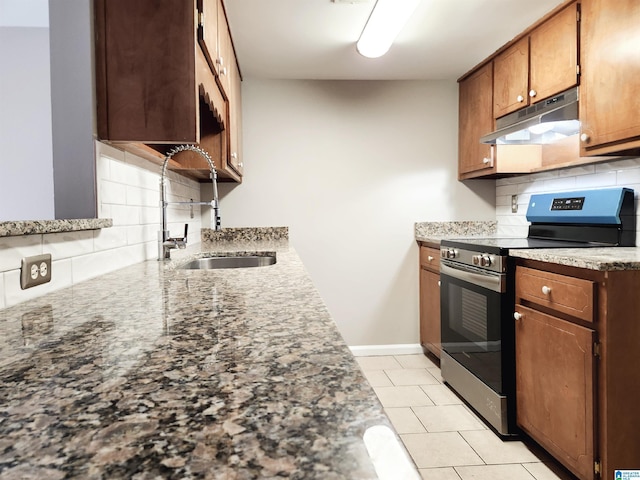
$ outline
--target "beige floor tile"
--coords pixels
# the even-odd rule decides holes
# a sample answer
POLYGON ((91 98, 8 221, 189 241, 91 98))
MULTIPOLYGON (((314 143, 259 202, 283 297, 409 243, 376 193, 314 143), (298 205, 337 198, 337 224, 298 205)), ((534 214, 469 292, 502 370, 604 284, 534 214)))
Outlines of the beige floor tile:
POLYGON ((506 465, 465 466, 455 468, 462 480, 534 480, 534 478, 521 464, 510 464, 506 465))
POLYGON ((540 462, 536 463, 523 463, 523 467, 529 471, 536 480, 571 480, 574 478, 561 467, 555 464, 550 464, 540 462))
POLYGON ((459 476, 456 472, 454 468, 450 467, 445 468, 436 468, 424 469, 418 470, 423 480, 460 480, 459 476))
POLYGON ((444 380, 441 375, 441 371, 439 367, 428 367, 427 369, 440 383, 444 383, 444 380))
POLYGON ((406 368, 402 369, 386 369, 384 370, 386 374, 396 386, 413 385, 426 385, 439 384, 438 380, 431 375, 427 369, 423 368, 406 368))
POLYGON ((417 386, 395 386, 393 387, 373 387, 373 388, 384 408, 403 407, 412 407, 434 405, 421 388, 417 386))
POLYGON ((363 371, 374 370, 394 369, 401 368, 401 366, 395 358, 394 356, 364 356, 362 357, 356 357, 356 360, 362 369, 363 371))
POLYGON ((411 355, 401 355, 395 356, 396 359, 400 364, 403 368, 423 368, 434 367, 438 368, 438 365, 429 357, 425 355, 421 354, 413 354, 411 355))
POLYGON ((398 434, 413 433, 425 433, 426 431, 424 427, 409 407, 403 407, 401 408, 386 408, 385 412, 391 421, 395 429, 398 434))
POLYGON ((441 406, 417 406, 413 409, 419 419, 423 424, 428 432, 441 432, 454 431, 477 430, 483 430, 487 427, 479 420, 463 405, 443 405, 441 406))
POLYGON ((498 437, 495 433, 489 430, 483 431, 465 431, 460 433, 463 437, 487 464, 502 464, 532 462, 539 462, 540 460, 523 442, 517 441, 504 441, 498 437))
POLYGON ((393 386, 393 384, 389 378, 384 372, 383 370, 362 370, 365 376, 369 382, 371 386, 393 386))
POLYGON ((440 405, 463 404, 463 402, 448 386, 441 384, 434 385, 425 385, 421 386, 421 387, 429 397, 433 401, 435 405, 440 405))
POLYGON ((444 432, 440 433, 404 434, 400 436, 408 451, 419 469, 438 467, 448 467, 466 465, 482 465, 483 463, 481 459, 457 432, 444 432))

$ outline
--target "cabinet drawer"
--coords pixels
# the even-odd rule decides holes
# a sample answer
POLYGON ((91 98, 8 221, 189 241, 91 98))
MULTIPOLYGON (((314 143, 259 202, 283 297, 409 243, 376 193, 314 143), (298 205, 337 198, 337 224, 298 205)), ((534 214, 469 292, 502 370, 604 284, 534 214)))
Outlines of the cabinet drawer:
POLYGON ((516 267, 516 298, 524 300, 588 321, 593 322, 595 298, 595 283, 591 281, 524 267, 516 267))
POLYGON ((424 268, 430 270, 434 272, 439 273, 440 267, 440 251, 434 248, 421 246, 420 249, 420 265, 424 268))

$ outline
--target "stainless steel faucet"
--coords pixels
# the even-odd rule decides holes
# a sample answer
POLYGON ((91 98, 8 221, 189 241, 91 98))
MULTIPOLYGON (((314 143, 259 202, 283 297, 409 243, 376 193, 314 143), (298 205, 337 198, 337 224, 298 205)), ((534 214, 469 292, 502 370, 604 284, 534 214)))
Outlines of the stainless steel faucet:
POLYGON ((214 229, 218 232, 221 228, 221 222, 219 212, 219 208, 217 184, 217 173, 210 155, 202 149, 193 145, 181 145, 172 149, 166 154, 162 168, 160 183, 160 189, 162 213, 162 229, 158 234, 158 260, 165 260, 170 259, 170 250, 176 248, 185 248, 187 242, 188 224, 185 224, 184 237, 170 237, 167 221, 167 205, 208 205, 212 207, 214 220, 214 229), (187 150, 193 151, 204 157, 209 166, 213 189, 213 200, 210 202, 195 202, 191 201, 175 202, 168 202, 166 198, 166 185, 165 178, 168 161, 176 154, 187 150))

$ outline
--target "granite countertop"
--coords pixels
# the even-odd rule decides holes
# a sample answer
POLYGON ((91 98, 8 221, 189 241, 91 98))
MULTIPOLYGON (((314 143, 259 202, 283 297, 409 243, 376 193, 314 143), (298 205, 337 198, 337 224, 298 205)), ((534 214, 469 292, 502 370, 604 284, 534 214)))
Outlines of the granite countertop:
POLYGON ((640 248, 634 247, 594 247, 592 248, 581 248, 573 249, 569 248, 551 249, 540 249, 510 250, 509 255, 515 257, 542 261, 562 265, 602 271, 633 270, 640 270, 640 248))
POLYGON ((55 233, 86 230, 94 230, 104 228, 112 227, 113 224, 112 219, 74 219, 70 220, 41 220, 19 221, 4 221, 0 222, 0 237, 29 235, 55 233))
POLYGON ((0 311, 0 478, 135 478, 203 478, 242 479, 271 477, 334 479, 377 478, 362 437, 369 427, 390 424, 381 406, 341 336, 295 251, 282 239, 273 238, 266 245, 246 238, 239 247, 232 240, 221 246, 202 245, 209 255, 219 251, 275 251, 278 263, 267 267, 205 271, 176 269, 174 264, 194 255, 188 252, 168 265, 154 260, 138 264, 0 311))
POLYGON ((495 236, 497 228, 497 221, 449 221, 447 222, 416 222, 414 228, 416 241, 437 244, 443 239, 452 238, 479 237, 495 236))

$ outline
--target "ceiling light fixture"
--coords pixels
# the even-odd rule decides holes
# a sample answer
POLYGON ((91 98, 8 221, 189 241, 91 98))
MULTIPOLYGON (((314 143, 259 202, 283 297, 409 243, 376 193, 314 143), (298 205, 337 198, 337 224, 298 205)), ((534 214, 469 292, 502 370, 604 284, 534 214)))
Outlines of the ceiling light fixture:
POLYGON ((405 25, 419 4, 421 0, 377 0, 373 10, 357 43, 357 49, 360 54, 369 58, 376 58, 385 54, 389 49, 394 40, 405 25))

